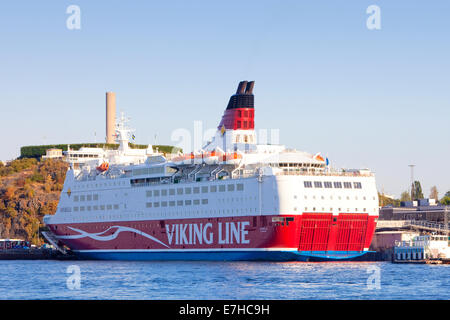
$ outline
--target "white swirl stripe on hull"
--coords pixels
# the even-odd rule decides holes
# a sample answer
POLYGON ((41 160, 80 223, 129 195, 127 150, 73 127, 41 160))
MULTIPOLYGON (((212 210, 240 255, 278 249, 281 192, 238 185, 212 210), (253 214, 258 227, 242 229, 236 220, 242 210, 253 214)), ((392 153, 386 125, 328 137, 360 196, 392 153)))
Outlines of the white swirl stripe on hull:
POLYGON ((156 238, 148 234, 136 229, 128 227, 122 226, 112 226, 102 232, 96 233, 89 233, 79 229, 71 227, 67 227, 80 234, 75 235, 57 236, 60 239, 79 239, 87 237, 99 241, 110 241, 116 239, 118 235, 122 232, 126 231, 135 233, 152 240, 168 248, 171 248, 156 238), (114 228, 118 229, 112 234, 105 236, 101 236, 114 228))

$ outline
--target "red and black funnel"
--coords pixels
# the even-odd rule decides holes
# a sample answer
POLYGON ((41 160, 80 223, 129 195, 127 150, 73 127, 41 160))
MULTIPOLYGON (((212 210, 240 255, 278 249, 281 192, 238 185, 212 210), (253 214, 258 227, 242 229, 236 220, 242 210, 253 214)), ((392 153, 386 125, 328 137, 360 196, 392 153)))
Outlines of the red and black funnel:
POLYGON ((253 96, 254 81, 241 81, 238 86, 236 93, 231 96, 227 107, 218 128, 220 130, 223 125, 226 129, 233 130, 254 130, 254 94, 253 96))

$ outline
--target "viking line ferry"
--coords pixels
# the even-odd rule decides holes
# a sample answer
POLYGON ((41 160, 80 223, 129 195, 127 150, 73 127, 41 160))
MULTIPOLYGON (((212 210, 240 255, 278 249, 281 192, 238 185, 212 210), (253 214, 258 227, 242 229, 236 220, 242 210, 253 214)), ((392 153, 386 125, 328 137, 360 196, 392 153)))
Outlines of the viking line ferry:
POLYGON ((331 168, 328 163, 319 153, 315 155, 278 145, 258 144, 254 128, 254 82, 242 81, 230 99, 214 137, 200 150, 185 154, 162 154, 154 151, 150 144, 147 149, 139 150, 130 148, 128 143, 132 132, 126 125, 124 119, 117 124, 116 133, 119 150, 106 150, 99 148, 83 148, 77 151, 67 151, 66 158, 70 164, 57 210, 55 215, 46 216, 44 220, 50 231, 47 235, 53 243, 70 248, 74 253, 84 258, 96 259, 151 260, 252 260, 299 261, 347 260, 366 254, 370 245, 378 216, 378 197, 374 174, 367 169, 339 170, 331 168))

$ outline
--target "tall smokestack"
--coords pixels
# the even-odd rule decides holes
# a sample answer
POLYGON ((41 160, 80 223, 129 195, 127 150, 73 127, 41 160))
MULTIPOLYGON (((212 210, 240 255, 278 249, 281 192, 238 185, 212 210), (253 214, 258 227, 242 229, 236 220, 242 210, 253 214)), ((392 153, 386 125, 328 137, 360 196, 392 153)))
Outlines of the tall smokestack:
POLYGON ((116 100, 115 93, 113 92, 106 92, 106 143, 109 144, 114 144, 115 142, 114 136, 115 134, 116 108, 116 100))

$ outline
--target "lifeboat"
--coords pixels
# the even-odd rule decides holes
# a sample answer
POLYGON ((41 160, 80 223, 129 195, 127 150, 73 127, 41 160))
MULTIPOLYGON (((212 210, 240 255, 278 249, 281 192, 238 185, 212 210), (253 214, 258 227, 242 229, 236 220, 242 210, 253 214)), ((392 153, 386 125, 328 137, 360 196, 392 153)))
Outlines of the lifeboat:
POLYGON ((242 155, 236 152, 232 153, 226 153, 222 155, 222 163, 227 164, 237 164, 241 161, 242 157, 242 155))
POLYGON ((109 168, 109 164, 107 162, 103 162, 101 165, 96 168, 98 171, 103 172, 108 170, 109 168))
POLYGON ((322 154, 318 153, 312 157, 316 160, 320 161, 325 162, 325 159, 320 155, 322 154))

